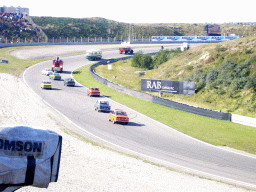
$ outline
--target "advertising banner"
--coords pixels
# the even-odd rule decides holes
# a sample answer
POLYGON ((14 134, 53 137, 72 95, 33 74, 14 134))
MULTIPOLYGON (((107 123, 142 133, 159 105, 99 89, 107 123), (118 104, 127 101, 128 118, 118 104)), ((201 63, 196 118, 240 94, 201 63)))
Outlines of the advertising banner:
POLYGON ((202 41, 224 41, 237 39, 240 37, 238 36, 152 36, 152 42, 173 42, 178 41, 185 42, 202 41))
POLYGON ((141 91, 147 91, 162 92, 166 92, 176 94, 182 94, 187 95, 194 94, 195 92, 195 84, 194 82, 182 81, 170 81, 166 80, 148 79, 141 79, 141 91))

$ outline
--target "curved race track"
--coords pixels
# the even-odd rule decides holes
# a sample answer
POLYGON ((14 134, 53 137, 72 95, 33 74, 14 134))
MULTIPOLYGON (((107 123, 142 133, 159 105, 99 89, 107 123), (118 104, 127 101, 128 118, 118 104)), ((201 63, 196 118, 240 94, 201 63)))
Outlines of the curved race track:
MULTIPOLYGON (((76 124, 86 131, 99 138, 110 143, 137 153, 142 157, 165 165, 209 178, 220 180, 225 182, 256 189, 256 159, 252 157, 224 150, 219 148, 197 140, 181 133, 113 101, 109 99, 112 109, 119 108, 124 109, 128 114, 131 122, 127 125, 113 124, 108 121, 108 113, 99 113, 94 111, 94 103, 100 98, 91 98, 86 95, 86 88, 80 85, 73 87, 64 87, 63 81, 52 81, 53 90, 41 90, 40 83, 43 79, 50 79, 40 74, 42 69, 51 67, 51 61, 45 61, 27 69, 24 74, 24 79, 31 88, 43 99, 49 104, 67 117, 76 124)), ((85 59, 85 55, 63 58, 64 64, 64 72, 61 74, 63 79, 71 76, 71 72, 78 67, 92 63, 85 59)), ((106 59, 120 57, 118 51, 103 52, 103 58, 106 59)), ((143 49, 144 53, 157 51, 156 48, 143 49)))

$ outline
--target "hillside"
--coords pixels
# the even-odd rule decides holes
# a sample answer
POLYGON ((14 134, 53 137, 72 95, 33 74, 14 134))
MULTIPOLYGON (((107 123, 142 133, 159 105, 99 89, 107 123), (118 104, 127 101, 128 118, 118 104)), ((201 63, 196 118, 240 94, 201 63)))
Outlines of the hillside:
MULTIPOLYGON (((130 34, 131 40, 136 40, 149 39, 153 36, 204 36, 204 24, 189 24, 181 23, 159 24, 152 23, 142 24, 134 24, 124 23, 97 17, 91 18, 74 18, 52 17, 34 17, 36 16, 16 20, 10 17, 1 16, 0 25, 1 32, 0 34, 0 38, 9 42, 18 40, 21 42, 32 42, 45 39, 39 32, 41 28, 50 40, 55 39, 74 38, 101 38, 105 39, 110 38, 117 40, 128 40, 130 34), (39 28, 31 26, 34 22, 39 28), (28 20, 31 18, 33 22, 28 20)), ((251 36, 256 34, 256 25, 227 24, 221 24, 221 34, 226 35, 235 34, 241 36, 251 36)))
MULTIPOLYGON (((102 76, 112 81, 122 85, 136 90, 140 90, 140 78, 147 78, 169 80, 177 80, 182 81, 186 80, 196 82, 197 93, 191 96, 178 95, 172 94, 163 94, 162 97, 168 99, 201 107, 248 116, 256 117, 256 55, 256 37, 248 37, 216 44, 201 45, 187 51, 178 54, 174 56, 170 55, 168 61, 151 70, 147 70, 134 67, 131 66, 132 64, 131 60, 118 62, 113 65, 113 71, 110 73, 106 66, 99 66, 96 71, 98 73, 102 76), (118 74, 117 78, 113 79, 113 74, 118 74), (145 74, 137 72, 145 70, 145 74), (124 78, 128 76, 130 78, 124 78)), ((151 94, 158 95, 158 93, 149 92, 151 94)))
MULTIPOLYGON (((156 24, 152 23, 144 24, 132 24, 119 22, 102 18, 74 18, 52 17, 34 17, 36 16, 30 18, 32 18, 34 22, 42 28, 49 38, 57 38, 74 37, 78 38, 85 37, 95 37, 123 39, 128 39, 129 31, 131 35, 131 39, 147 39, 153 36, 204 36, 204 24, 201 23, 199 24, 172 23, 168 24, 156 24)), ((230 24, 221 24, 221 34, 226 35, 235 34, 241 36, 250 36, 256 34, 256 26, 254 25, 230 24)))
POLYGON ((44 38, 42 34, 40 34, 40 29, 32 25, 34 24, 30 22, 30 21, 29 17, 25 16, 21 16, 16 14, 10 13, 4 13, 0 15, 0 43, 13 43, 26 42, 30 42, 42 40, 44 38))

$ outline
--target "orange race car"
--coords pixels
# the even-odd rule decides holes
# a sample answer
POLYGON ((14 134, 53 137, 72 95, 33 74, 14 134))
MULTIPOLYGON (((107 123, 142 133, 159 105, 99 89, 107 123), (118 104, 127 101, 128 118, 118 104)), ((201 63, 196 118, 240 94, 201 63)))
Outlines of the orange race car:
POLYGON ((87 92, 87 95, 91 97, 92 96, 100 96, 100 92, 98 87, 90 87, 87 92))
POLYGON ((129 117, 127 115, 125 111, 118 109, 116 109, 112 111, 109 114, 109 121, 112 121, 114 125, 117 122, 123 123, 127 125, 129 121, 129 117))

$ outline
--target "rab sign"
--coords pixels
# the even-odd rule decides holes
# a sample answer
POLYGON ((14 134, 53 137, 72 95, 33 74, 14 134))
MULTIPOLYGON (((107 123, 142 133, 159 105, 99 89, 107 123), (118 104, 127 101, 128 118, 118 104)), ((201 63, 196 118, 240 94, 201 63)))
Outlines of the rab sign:
POLYGON ((194 82, 182 81, 171 81, 165 80, 147 79, 141 79, 141 91, 147 91, 162 92, 166 92, 175 94, 179 94, 190 95, 195 93, 195 84, 194 82))

